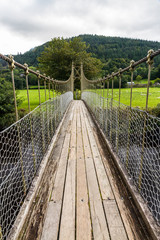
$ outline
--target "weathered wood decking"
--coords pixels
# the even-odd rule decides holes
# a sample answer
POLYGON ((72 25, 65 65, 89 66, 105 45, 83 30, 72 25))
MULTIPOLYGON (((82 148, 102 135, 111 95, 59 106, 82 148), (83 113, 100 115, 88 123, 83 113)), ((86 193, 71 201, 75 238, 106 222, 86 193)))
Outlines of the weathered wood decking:
POLYGON ((56 174, 46 213, 41 240, 54 240, 58 239, 63 240, 85 240, 93 239, 97 240, 106 239, 118 240, 139 239, 134 232, 132 228, 132 220, 127 218, 125 213, 126 209, 124 205, 123 200, 116 190, 116 188, 113 183, 113 178, 107 164, 100 150, 99 143, 95 135, 93 128, 93 123, 83 101, 73 101, 72 103, 66 119, 65 128, 63 126, 63 137, 61 140, 59 148, 59 160, 56 174))

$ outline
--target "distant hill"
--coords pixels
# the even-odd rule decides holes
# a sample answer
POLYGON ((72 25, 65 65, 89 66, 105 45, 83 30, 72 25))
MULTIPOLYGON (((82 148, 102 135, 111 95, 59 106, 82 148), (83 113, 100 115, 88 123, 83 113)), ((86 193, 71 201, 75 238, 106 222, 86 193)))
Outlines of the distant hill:
POLYGON ((90 45, 89 52, 92 52, 98 58, 105 61, 111 58, 111 59, 120 58, 131 59, 129 60, 134 59, 135 61, 146 56, 149 49, 151 49, 155 50, 160 49, 160 42, 149 41, 143 40, 115 37, 109 37, 93 35, 80 35, 83 41, 90 45))
POLYGON ((37 58, 39 57, 47 43, 44 43, 43 45, 36 47, 35 47, 32 49, 28 51, 23 54, 14 55, 14 57, 15 61, 16 61, 22 64, 26 63, 30 66, 37 66, 38 64, 37 58))
MULTIPOLYGON (((125 59, 127 63, 131 60, 134 59, 135 61, 142 58, 147 55, 148 50, 151 49, 155 50, 160 49, 160 42, 151 41, 134 39, 117 37, 109 37, 94 35, 80 35, 81 39, 87 43, 89 45, 88 52, 90 52, 97 58, 101 59, 101 61, 105 63, 106 62, 110 59, 112 60, 125 59)), ((15 60, 23 64, 26 62, 29 66, 37 66, 38 64, 37 57, 39 57, 44 48, 47 44, 46 42, 42 45, 34 48, 22 54, 15 55, 15 60)), ((155 61, 156 64, 160 63, 160 57, 157 57, 155 61)))

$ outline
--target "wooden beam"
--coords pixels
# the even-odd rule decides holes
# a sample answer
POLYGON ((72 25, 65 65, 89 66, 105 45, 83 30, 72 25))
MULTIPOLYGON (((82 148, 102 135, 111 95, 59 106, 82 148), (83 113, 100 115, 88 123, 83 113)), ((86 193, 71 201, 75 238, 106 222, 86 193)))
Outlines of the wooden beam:
POLYGON ((115 200, 104 200, 103 202, 105 210, 107 220, 109 228, 110 234, 112 240, 126 240, 128 239, 126 233, 121 217, 115 200))
POLYGON ((67 239, 74 240, 75 238, 75 185, 76 165, 76 123, 77 115, 76 117, 77 109, 76 107, 71 128, 71 134, 70 149, 68 162, 66 180, 65 187, 63 204, 62 211, 60 227, 59 235, 59 239, 62 240, 69 240, 67 239))
POLYGON ((86 127, 85 120, 86 116, 83 114, 81 115, 82 127, 83 142, 84 148, 85 158, 87 177, 89 193, 90 208, 91 212, 91 216, 93 231, 93 236, 95 240, 101 239, 108 240, 110 239, 106 221, 105 216, 103 209, 102 202, 101 198, 98 184, 94 165, 93 158, 88 137, 86 127))
POLYGON ((76 217, 76 239, 79 240, 89 240, 92 238, 91 229, 91 222, 90 218, 88 193, 86 175, 83 146, 82 137, 82 129, 80 115, 81 117, 80 108, 80 104, 79 106, 77 116, 77 198, 76 217))

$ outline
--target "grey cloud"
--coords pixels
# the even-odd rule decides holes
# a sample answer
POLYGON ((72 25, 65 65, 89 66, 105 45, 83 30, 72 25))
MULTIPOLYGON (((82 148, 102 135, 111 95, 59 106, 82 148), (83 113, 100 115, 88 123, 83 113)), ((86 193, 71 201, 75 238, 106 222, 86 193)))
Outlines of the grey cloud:
POLYGON ((44 29, 43 26, 36 23, 30 19, 26 20, 22 18, 19 20, 20 19, 13 17, 15 18, 5 18, 5 17, 1 19, 1 24, 2 24, 7 27, 10 31, 26 36, 33 34, 36 35, 36 34, 44 29))
POLYGON ((22 0, 24 1, 16 0, 10 4, 10 0, 6 0, 5 3, 1 3, 0 14, 0 25, 11 31, 13 35, 19 35, 30 38, 34 38, 38 41, 40 39, 45 41, 50 39, 51 37, 60 36, 68 37, 69 36, 73 36, 85 33, 99 34, 106 35, 132 37, 156 40, 160 40, 159 32, 160 26, 160 1, 156 0, 135 0, 131 2, 127 0, 52 0, 22 0), (17 1, 17 7, 15 4, 17 1))

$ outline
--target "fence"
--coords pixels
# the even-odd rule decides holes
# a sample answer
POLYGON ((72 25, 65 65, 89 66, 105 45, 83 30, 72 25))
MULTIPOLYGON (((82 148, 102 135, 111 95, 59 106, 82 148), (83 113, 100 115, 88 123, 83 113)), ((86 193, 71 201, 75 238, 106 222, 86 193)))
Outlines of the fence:
POLYGON ((13 61, 12 57, 8 58, 0 54, 0 56, 10 64, 15 104, 16 122, 8 128, 1 132, 0 133, 0 239, 6 239, 9 232, 13 224, 31 184, 40 164, 46 153, 53 136, 70 102, 73 98, 72 88, 73 86, 73 70, 70 77, 67 81, 59 81, 51 79, 37 72, 30 70, 27 65, 22 65, 13 61), (26 116, 19 120, 16 102, 16 97, 14 83, 14 67, 15 65, 21 68, 25 71, 28 102, 28 110, 29 112, 26 116), (34 74, 37 76, 39 99, 39 106, 32 111, 30 111, 29 91, 28 82, 28 73, 34 74), (44 80, 45 102, 41 104, 40 85, 40 81, 44 80), (49 100, 46 99, 46 85, 48 81, 49 100), (52 91, 50 90, 52 85, 52 91))
POLYGON ((104 133, 107 139, 110 143, 114 152, 116 153, 126 171, 128 172, 129 178, 131 178, 137 189, 147 204, 156 221, 160 226, 160 147, 160 119, 147 113, 148 107, 148 101, 150 80, 151 70, 153 62, 153 57, 154 57, 160 54, 160 50, 154 52, 149 50, 148 56, 137 62, 131 61, 130 66, 124 69, 120 69, 118 73, 113 73, 105 78, 98 80, 91 81, 86 78, 83 72, 83 65, 81 68, 81 86, 83 91, 81 96, 91 110, 104 133), (132 98, 133 76, 135 67, 146 61, 148 64, 148 81, 146 99, 146 108, 144 112, 136 108, 132 108, 132 98), (130 107, 120 103, 121 97, 121 82, 123 77, 122 72, 131 71, 130 107), (119 81, 119 101, 114 101, 114 94, 113 90, 114 86, 114 77, 118 75, 119 81), (112 82, 112 97, 109 99, 109 82, 110 78, 112 82), (107 82, 107 98, 104 97, 105 85, 107 82))

